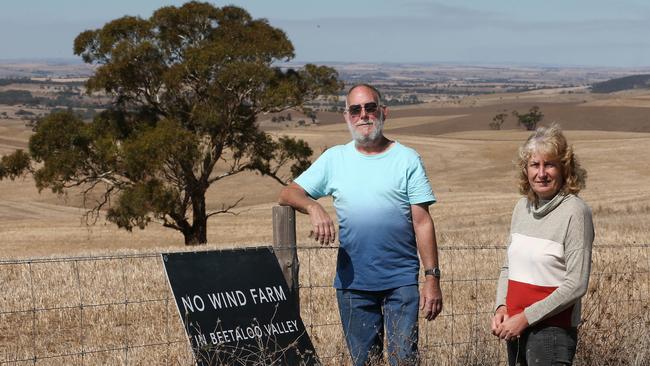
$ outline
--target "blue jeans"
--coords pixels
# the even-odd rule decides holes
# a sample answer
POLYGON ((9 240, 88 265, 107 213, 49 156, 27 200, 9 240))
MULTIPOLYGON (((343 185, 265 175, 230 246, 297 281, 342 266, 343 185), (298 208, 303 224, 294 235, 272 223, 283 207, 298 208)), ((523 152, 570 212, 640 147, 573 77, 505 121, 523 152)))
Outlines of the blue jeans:
POLYGON ((576 351, 577 337, 577 330, 574 328, 567 329, 558 327, 541 325, 543 326, 534 326, 525 330, 519 339, 507 342, 508 356, 508 362, 510 366, 521 365, 521 366, 536 365, 572 365, 573 359, 576 351))
POLYGON ((337 298, 343 329, 350 354, 354 365, 361 366, 382 359, 384 330, 386 331, 388 345, 387 350, 388 360, 391 365, 413 365, 418 363, 417 343, 418 339, 418 320, 419 294, 417 285, 411 285, 383 291, 337 290, 337 298))

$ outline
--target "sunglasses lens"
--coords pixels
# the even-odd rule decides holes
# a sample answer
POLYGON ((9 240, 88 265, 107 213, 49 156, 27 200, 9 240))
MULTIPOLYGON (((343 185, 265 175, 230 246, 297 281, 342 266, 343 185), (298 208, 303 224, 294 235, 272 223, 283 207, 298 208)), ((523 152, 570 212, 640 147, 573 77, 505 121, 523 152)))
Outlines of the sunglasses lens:
POLYGON ((372 102, 364 105, 364 110, 365 108, 366 113, 372 113, 376 112, 378 107, 377 103, 372 102))
POLYGON ((349 114, 353 116, 357 116, 361 114, 362 106, 358 104, 354 105, 350 105, 348 108, 348 110, 349 114))
POLYGON ((367 114, 371 114, 375 113, 378 109, 378 104, 374 102, 370 102, 363 105, 363 106, 359 104, 351 105, 348 108, 348 113, 352 116, 358 116, 362 113, 361 112, 363 108, 367 114))

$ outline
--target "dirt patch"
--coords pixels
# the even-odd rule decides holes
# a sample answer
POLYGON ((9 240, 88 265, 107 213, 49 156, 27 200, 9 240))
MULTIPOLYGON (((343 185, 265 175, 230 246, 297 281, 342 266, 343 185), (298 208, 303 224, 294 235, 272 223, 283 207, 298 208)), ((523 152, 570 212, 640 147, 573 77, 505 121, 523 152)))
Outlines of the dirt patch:
POLYGON ((527 112, 533 105, 539 106, 544 116, 541 125, 557 122, 566 130, 594 130, 640 132, 650 132, 650 114, 645 108, 627 107, 617 107, 585 106, 581 103, 534 103, 523 102, 488 106, 457 108, 440 108, 403 110, 392 113, 392 118, 397 119, 401 117, 458 115, 462 114, 463 116, 431 124, 421 124, 392 130, 393 133, 427 135, 438 135, 464 131, 489 130, 489 123, 497 113, 508 113, 509 115, 502 127, 503 130, 516 129, 521 129, 515 117, 511 115, 513 110, 523 113, 527 112))

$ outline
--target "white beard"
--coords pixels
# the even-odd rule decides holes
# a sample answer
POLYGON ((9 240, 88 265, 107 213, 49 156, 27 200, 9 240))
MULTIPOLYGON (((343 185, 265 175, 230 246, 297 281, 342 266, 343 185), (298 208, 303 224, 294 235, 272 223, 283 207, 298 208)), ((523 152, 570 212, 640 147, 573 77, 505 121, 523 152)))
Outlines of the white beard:
MULTIPOLYGON (((382 112, 374 122, 374 127, 368 135, 363 135, 358 132, 355 127, 357 125, 350 122, 346 123, 352 137, 358 145, 364 146, 369 145, 380 140, 383 135, 384 117, 382 112)), ((357 124, 364 123, 360 119, 357 124)), ((370 119, 367 121, 372 123, 370 119)))

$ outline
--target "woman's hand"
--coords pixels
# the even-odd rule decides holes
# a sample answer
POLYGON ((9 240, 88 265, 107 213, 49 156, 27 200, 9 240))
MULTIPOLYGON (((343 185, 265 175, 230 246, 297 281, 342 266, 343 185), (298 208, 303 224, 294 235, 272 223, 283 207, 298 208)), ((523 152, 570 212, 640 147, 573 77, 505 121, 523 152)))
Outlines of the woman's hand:
POLYGON ((504 320, 497 329, 496 334, 499 338, 509 341, 519 337, 523 332, 529 325, 524 313, 525 312, 521 312, 504 320))
POLYGON ((491 326, 492 334, 496 336, 498 336, 497 332, 502 323, 509 318, 506 306, 502 305, 497 308, 497 309, 492 319, 491 326))

